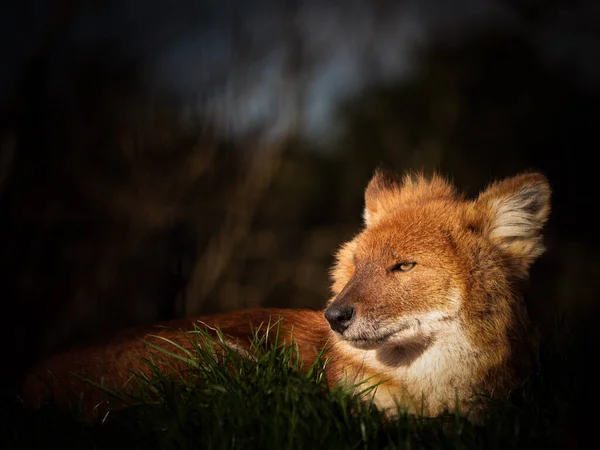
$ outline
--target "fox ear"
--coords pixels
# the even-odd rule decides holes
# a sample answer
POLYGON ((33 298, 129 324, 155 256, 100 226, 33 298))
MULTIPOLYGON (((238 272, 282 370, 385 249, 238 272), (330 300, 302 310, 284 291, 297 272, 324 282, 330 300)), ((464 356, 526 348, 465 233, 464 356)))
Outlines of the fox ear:
POLYGON ((399 183, 395 176, 378 168, 365 189, 365 207, 363 213, 363 219, 366 227, 376 222, 381 215, 392 206, 395 199, 394 195, 400 188, 399 183))
POLYGON ((397 209, 402 205, 436 199, 456 199, 456 193, 453 186, 437 174, 427 177, 421 172, 408 172, 400 179, 394 174, 378 169, 374 174, 365 191, 365 207, 363 215, 364 221, 367 227, 377 222, 380 218, 397 209))
POLYGON ((550 186, 545 176, 539 173, 526 173, 493 184, 480 194, 475 204, 477 209, 483 211, 484 217, 484 231, 495 244, 519 261, 525 270, 545 249, 542 242, 541 229, 548 218, 550 211, 550 201, 551 191, 550 186))

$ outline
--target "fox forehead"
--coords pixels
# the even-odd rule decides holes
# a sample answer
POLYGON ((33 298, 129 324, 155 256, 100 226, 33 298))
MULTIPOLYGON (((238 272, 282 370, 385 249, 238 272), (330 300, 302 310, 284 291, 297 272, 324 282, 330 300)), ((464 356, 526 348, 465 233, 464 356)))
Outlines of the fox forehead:
POLYGON ((373 225, 369 226, 357 236, 352 257, 358 260, 373 259, 400 260, 422 258, 431 258, 435 260, 441 256, 456 256, 459 241, 465 239, 466 225, 463 217, 464 213, 462 206, 457 202, 444 202, 438 201, 431 204, 400 208, 373 225))

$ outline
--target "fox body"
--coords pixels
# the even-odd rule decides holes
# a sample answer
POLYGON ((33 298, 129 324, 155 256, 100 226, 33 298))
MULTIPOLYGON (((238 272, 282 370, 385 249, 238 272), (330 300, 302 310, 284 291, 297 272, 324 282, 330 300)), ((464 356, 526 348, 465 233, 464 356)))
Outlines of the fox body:
POLYGON ((364 227, 355 237, 340 248, 332 272, 332 295, 324 311, 273 309, 254 309, 166 323, 166 327, 131 329, 109 337, 93 346, 73 350, 52 356, 38 364, 26 380, 23 395, 27 404, 37 404, 41 398, 50 394, 59 402, 78 399, 82 391, 84 405, 97 406, 99 394, 97 389, 70 374, 78 373, 92 380, 102 380, 106 387, 122 387, 130 377, 132 369, 142 370, 148 349, 142 339, 161 341, 148 335, 160 335, 189 348, 190 341, 177 330, 190 331, 197 324, 222 331, 234 348, 247 351, 252 330, 261 324, 280 321, 280 335, 297 344, 305 367, 309 368, 321 349, 326 347, 326 374, 329 385, 367 383, 378 384, 371 392, 375 405, 394 414, 399 406, 431 417, 458 405, 462 411, 479 411, 482 392, 502 397, 519 383, 536 340, 519 287, 527 279, 530 265, 544 251, 541 230, 550 213, 550 187, 545 177, 537 173, 525 173, 490 185, 475 199, 464 199, 450 183, 438 176, 408 175, 399 181, 377 171, 365 190, 364 227), (52 379, 41 380, 50 371, 52 379))

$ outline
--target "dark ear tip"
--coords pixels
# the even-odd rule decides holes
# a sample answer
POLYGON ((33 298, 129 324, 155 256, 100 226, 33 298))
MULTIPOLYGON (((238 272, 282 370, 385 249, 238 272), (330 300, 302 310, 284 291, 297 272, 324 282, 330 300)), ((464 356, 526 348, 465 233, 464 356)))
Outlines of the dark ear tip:
POLYGON ((551 192, 551 188, 550 183, 547 177, 543 173, 535 171, 530 172, 526 172, 522 173, 519 177, 523 183, 525 182, 531 185, 537 185, 541 187, 549 193, 551 192))
POLYGON ((501 195, 503 192, 507 194, 513 192, 520 191, 524 193, 526 192, 540 198, 544 202, 549 202, 552 193, 550 184, 548 178, 540 172, 534 171, 529 172, 523 172, 515 176, 496 181, 480 192, 479 199, 487 198, 491 196, 501 195))
POLYGON ((547 178, 544 174, 537 172, 524 174, 525 178, 524 182, 528 187, 528 191, 533 191, 534 193, 535 200, 532 200, 528 208, 528 213, 535 214, 545 210, 549 210, 551 201, 552 192, 550 184, 547 178))

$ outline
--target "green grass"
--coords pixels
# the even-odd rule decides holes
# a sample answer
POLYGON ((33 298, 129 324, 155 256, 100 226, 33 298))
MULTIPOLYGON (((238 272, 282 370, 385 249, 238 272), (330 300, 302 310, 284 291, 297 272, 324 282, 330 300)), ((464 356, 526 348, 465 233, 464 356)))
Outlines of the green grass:
MULTIPOLYGON (((11 418, 0 448, 155 449, 209 448, 214 449, 282 449, 339 448, 468 449, 547 448, 560 447, 570 417, 574 378, 567 371, 573 367, 560 339, 547 339, 535 370, 525 386, 514 392, 509 401, 494 406, 481 424, 472 424, 457 414, 449 414, 431 420, 402 414, 396 420, 388 420, 373 406, 362 402, 348 390, 327 388, 324 376, 325 359, 320 358, 307 374, 300 372, 297 348, 284 345, 270 346, 257 334, 253 340, 253 359, 245 358, 226 346, 221 335, 214 339, 199 330, 190 336, 196 344, 194 351, 173 353, 175 344, 166 340, 162 346, 154 346, 147 363, 155 369, 157 361, 173 361, 173 357, 185 362, 186 370, 180 377, 157 375, 156 379, 147 379, 138 374, 135 378, 140 391, 132 397, 120 392, 111 393, 127 401, 131 406, 107 415, 102 423, 86 424, 79 420, 77 408, 65 413, 51 404, 35 412, 18 410, 11 418), (225 361, 219 360, 215 347, 223 350, 225 361)), ((276 326, 268 332, 278 332, 276 326)))

